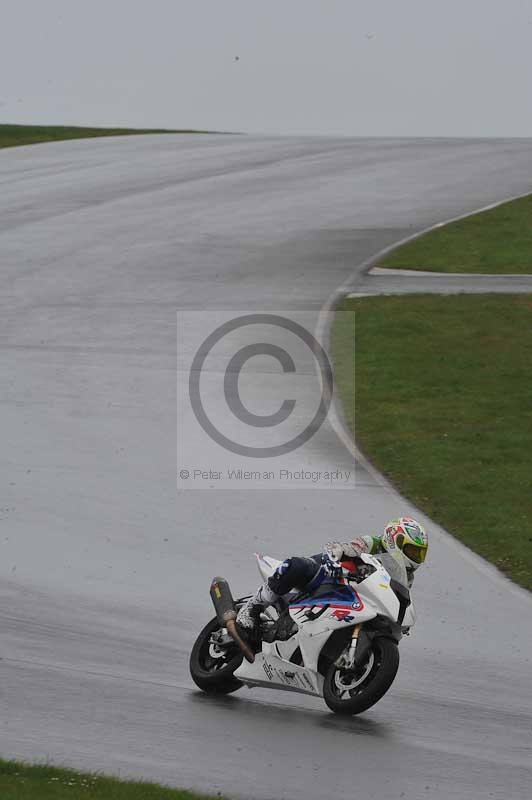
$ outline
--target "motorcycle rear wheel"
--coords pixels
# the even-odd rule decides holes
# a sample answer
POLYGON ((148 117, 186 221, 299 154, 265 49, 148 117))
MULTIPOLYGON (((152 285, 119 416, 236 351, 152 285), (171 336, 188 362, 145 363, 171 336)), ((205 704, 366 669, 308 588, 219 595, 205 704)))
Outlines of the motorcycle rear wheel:
POLYGON ((351 671, 340 668, 333 662, 325 674, 323 693, 324 699, 329 708, 335 713, 345 715, 355 715, 363 712, 379 701, 390 687, 397 673, 399 665, 399 651, 396 642, 386 638, 379 637, 374 639, 366 663, 356 671, 351 671))
POLYGON ((223 648, 217 647, 211 642, 211 636, 222 629, 218 621, 215 617, 204 627, 197 638, 190 655, 189 665, 191 677, 196 685, 205 692, 209 694, 229 694, 239 689, 243 684, 232 673, 242 664, 243 655, 237 645, 232 643, 223 648))

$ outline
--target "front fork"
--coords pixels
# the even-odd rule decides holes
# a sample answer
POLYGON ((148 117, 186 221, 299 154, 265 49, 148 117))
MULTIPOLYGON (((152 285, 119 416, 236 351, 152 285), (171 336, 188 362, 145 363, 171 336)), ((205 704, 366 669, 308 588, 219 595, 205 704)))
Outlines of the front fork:
POLYGON ((353 628, 351 640, 348 650, 344 650, 335 663, 338 668, 345 669, 354 669, 355 663, 355 657, 359 634, 361 629, 361 624, 357 624, 353 628))

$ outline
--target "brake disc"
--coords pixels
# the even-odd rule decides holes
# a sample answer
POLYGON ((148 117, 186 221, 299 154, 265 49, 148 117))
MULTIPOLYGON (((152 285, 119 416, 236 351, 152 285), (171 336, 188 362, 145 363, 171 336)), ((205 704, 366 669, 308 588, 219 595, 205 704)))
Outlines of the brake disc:
POLYGON ((374 655, 372 651, 362 673, 358 676, 353 671, 336 670, 334 676, 334 684, 337 689, 342 692, 349 692, 361 685, 366 679, 372 670, 374 663, 374 655))

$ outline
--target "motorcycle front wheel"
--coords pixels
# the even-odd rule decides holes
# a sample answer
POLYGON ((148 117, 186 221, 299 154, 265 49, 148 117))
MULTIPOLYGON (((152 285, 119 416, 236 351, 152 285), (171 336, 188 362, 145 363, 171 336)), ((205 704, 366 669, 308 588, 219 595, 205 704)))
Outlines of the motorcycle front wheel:
POLYGON ((189 664, 191 677, 196 685, 205 692, 209 694, 228 694, 241 688, 242 684, 233 674, 242 663, 243 655, 234 641, 229 641, 225 629, 221 628, 218 620, 214 617, 203 629, 198 636, 191 652, 189 664))
POLYGON ((354 670, 340 668, 335 663, 331 664, 325 675, 323 693, 324 699, 329 708, 336 713, 346 715, 353 715, 361 713, 372 706, 380 700, 392 684, 397 672, 399 664, 399 651, 396 642, 386 638, 379 637, 373 640, 372 647, 364 664, 354 670))

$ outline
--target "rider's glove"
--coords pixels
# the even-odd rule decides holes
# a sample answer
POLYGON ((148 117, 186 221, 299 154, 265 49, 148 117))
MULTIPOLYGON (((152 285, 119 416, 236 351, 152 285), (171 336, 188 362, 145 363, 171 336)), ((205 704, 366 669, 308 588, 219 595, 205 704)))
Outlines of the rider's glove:
POLYGON ((324 547, 324 555, 337 562, 341 561, 344 551, 344 547, 341 543, 335 542, 328 542, 324 547))
POLYGON ((326 575, 333 579, 340 579, 343 575, 343 569, 340 563, 332 558, 328 553, 324 553, 322 557, 322 564, 326 575))

